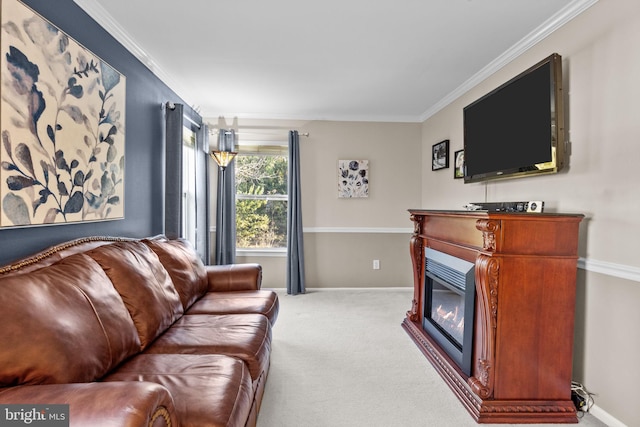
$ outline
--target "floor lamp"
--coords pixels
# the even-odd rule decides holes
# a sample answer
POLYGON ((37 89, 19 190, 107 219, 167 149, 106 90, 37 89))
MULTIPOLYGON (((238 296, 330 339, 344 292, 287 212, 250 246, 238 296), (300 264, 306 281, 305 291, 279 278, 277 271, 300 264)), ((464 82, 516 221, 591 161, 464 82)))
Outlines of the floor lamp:
POLYGON ((225 220, 224 209, 226 209, 226 179, 225 174, 227 166, 231 163, 238 153, 237 152, 213 150, 210 155, 219 167, 221 171, 220 177, 222 181, 221 201, 222 207, 219 211, 221 214, 220 222, 221 230, 216 230, 216 234, 221 233, 220 236, 221 248, 224 247, 224 224, 225 220))
POLYGON ((237 152, 212 150, 210 154, 220 168, 223 172, 235 157, 238 153, 237 152))

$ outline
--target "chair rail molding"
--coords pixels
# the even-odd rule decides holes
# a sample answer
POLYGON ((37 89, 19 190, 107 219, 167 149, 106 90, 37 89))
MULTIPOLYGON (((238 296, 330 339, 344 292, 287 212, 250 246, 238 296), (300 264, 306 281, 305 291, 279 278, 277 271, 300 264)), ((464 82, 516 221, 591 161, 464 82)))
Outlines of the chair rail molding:
POLYGON ((404 227, 400 228, 378 227, 304 227, 303 230, 306 233, 366 233, 375 234, 379 233, 386 234, 412 234, 414 229, 404 227))
POLYGON ((637 282, 640 282, 640 267, 631 266, 627 265, 608 262, 585 258, 578 258, 578 267, 586 271, 594 272, 610 276, 637 282))

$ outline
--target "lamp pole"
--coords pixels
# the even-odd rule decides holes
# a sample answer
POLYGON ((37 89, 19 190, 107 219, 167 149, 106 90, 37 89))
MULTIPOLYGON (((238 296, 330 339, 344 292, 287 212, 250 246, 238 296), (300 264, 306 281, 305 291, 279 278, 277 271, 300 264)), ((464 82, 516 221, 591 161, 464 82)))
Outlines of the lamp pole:
POLYGON ((210 155, 219 167, 221 173, 219 174, 220 180, 221 195, 220 199, 221 207, 219 211, 221 215, 220 220, 221 230, 216 230, 217 237, 215 241, 220 242, 220 247, 216 252, 216 258, 221 258, 216 260, 216 264, 219 261, 226 261, 222 255, 225 248, 226 248, 225 240, 225 230, 224 225, 225 221, 226 200, 227 185, 226 184, 226 169, 236 156, 238 152, 226 151, 221 151, 215 150, 210 152, 210 155))

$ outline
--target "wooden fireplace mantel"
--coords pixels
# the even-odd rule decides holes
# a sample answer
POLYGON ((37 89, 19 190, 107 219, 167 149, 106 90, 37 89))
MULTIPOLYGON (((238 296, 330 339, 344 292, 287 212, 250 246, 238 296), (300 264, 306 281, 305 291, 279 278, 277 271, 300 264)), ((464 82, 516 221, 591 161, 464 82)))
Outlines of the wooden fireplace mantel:
POLYGON ((577 423, 576 409, 571 399, 571 383, 579 222, 584 216, 577 214, 499 213, 489 212, 409 210, 415 228, 410 243, 414 283, 414 297, 402 326, 478 423, 577 423), (424 301, 424 249, 428 247, 475 263, 475 284, 476 290, 472 366, 471 376, 467 376, 421 326, 424 301))

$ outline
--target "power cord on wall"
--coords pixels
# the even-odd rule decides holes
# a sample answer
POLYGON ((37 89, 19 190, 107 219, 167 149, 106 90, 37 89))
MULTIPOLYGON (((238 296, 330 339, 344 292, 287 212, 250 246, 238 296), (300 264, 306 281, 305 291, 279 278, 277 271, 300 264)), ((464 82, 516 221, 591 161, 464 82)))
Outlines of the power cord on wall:
POLYGON ((594 403, 593 394, 586 389, 583 385, 577 382, 572 381, 571 386, 571 397, 576 407, 576 409, 581 416, 585 413, 589 412, 594 403))

